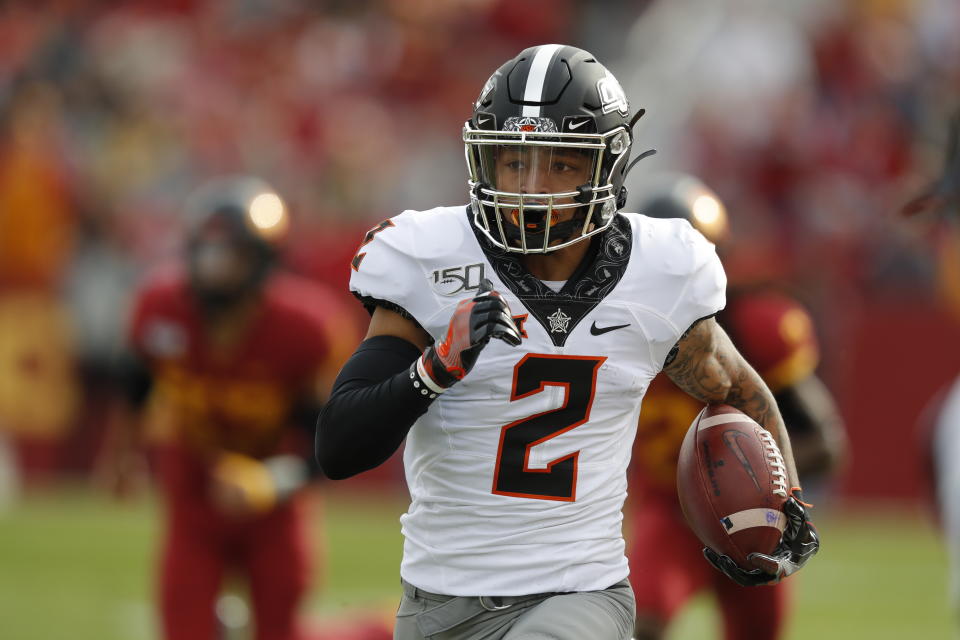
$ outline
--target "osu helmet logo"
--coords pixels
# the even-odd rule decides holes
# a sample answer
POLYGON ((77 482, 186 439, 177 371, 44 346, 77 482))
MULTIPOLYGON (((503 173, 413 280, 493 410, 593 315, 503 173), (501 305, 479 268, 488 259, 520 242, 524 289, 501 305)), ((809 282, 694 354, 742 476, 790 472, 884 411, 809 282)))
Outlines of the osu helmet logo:
POLYGON ((483 88, 474 105, 474 109, 476 110, 480 109, 482 105, 484 105, 497 84, 496 77, 496 73, 488 79, 483 88))
POLYGON ((625 93, 620 84, 614 76, 608 72, 606 76, 600 79, 597 83, 597 90, 602 106, 602 114, 608 114, 615 110, 619 111, 621 115, 626 116, 629 114, 629 104, 625 93))

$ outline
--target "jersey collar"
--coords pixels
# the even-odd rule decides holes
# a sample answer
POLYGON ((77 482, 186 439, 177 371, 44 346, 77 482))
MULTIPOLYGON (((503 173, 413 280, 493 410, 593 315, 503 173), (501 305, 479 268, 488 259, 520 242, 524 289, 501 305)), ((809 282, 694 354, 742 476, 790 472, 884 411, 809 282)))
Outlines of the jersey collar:
MULTIPOLYGON (((572 331, 592 309, 596 306, 616 287, 626 270, 632 248, 631 227, 625 216, 617 214, 609 228, 591 239, 592 245, 584 260, 560 291, 554 292, 525 269, 518 254, 501 249, 488 240, 469 219, 470 226, 481 248, 497 275, 544 328, 555 346, 563 346, 572 331)), ((469 207, 465 210, 468 218, 472 217, 469 207)))

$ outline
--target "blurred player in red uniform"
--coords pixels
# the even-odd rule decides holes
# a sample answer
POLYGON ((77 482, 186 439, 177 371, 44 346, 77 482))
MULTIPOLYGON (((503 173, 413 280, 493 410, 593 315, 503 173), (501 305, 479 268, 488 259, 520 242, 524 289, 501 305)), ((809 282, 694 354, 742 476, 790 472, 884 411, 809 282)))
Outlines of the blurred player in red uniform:
POLYGON ((189 200, 185 264, 159 270, 145 281, 136 297, 129 338, 139 366, 130 395, 140 409, 146 439, 155 446, 158 476, 167 507, 160 565, 160 605, 164 637, 168 640, 213 640, 220 637, 214 607, 226 574, 236 571, 248 584, 257 640, 289 640, 298 637, 294 618, 308 581, 308 547, 304 535, 304 505, 299 492, 311 475, 311 432, 327 384, 354 345, 356 334, 327 289, 274 269, 289 220, 283 201, 270 187, 255 178, 237 177, 210 182, 189 200))
MULTIPOLYGON (((786 617, 788 583, 757 587, 741 587, 703 561, 702 544, 687 526, 679 506, 676 486, 677 458, 686 431, 702 406, 663 376, 657 376, 643 401, 631 467, 629 510, 632 515, 628 554, 632 569, 631 579, 638 603, 635 640, 663 639, 666 627, 686 602, 703 590, 710 590, 721 608, 726 640, 770 640, 781 637, 786 617)), ((718 314, 718 319, 747 361, 751 363, 774 393, 790 435, 799 474, 805 484, 813 484, 834 466, 844 443, 842 428, 833 400, 814 373, 818 360, 818 348, 810 316, 798 302, 768 286, 739 290, 733 285, 728 291, 727 307, 718 314)), ((682 175, 670 178, 638 207, 639 212, 652 217, 686 219, 710 240, 720 245, 729 231, 725 210, 719 199, 695 177, 682 175)))

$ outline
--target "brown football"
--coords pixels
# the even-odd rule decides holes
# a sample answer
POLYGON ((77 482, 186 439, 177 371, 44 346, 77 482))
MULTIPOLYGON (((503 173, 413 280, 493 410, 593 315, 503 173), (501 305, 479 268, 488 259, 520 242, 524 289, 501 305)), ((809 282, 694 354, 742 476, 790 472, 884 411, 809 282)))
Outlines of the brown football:
POLYGON ((707 405, 689 427, 680 451, 677 478, 679 500, 688 524, 701 541, 716 552, 727 555, 746 570, 755 567, 746 557, 753 552, 771 554, 779 543, 785 522, 782 507, 788 496, 789 487, 782 455, 771 434, 739 410, 728 405, 707 405))

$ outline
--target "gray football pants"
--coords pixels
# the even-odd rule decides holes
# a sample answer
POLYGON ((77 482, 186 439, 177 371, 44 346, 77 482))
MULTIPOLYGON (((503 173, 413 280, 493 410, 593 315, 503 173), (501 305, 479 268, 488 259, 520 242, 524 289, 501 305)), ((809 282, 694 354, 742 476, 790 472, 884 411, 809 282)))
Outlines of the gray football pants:
POLYGON ((599 591, 508 597, 454 597, 428 593, 402 581, 403 595, 396 617, 394 640, 629 640, 634 629, 635 599, 628 580, 624 580, 606 589, 599 591))

